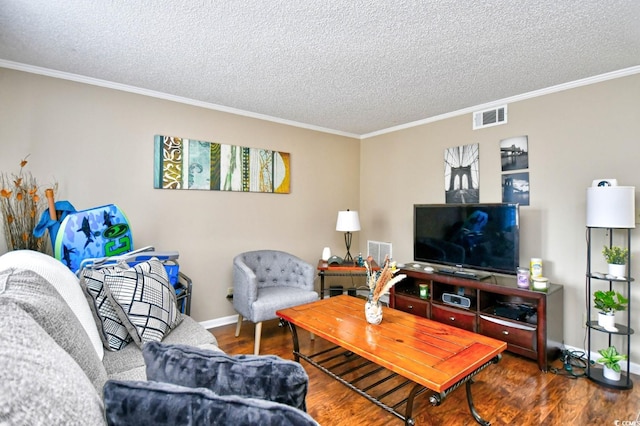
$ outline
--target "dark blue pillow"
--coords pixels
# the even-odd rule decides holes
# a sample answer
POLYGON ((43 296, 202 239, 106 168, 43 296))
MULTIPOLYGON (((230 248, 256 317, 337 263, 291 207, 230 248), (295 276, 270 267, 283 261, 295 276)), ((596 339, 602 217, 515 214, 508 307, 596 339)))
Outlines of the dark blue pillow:
POLYGON ((306 411, 305 401, 308 384, 308 375, 299 363, 271 355, 246 355, 230 356, 221 352, 182 345, 173 345, 156 342, 149 342, 143 346, 143 354, 146 366, 147 379, 194 388, 206 388, 220 395, 234 395, 277 402, 306 411))
POLYGON ((306 413, 289 406, 273 402, 236 396, 220 396, 207 389, 201 388, 190 388, 166 383, 147 381, 122 381, 108 380, 104 387, 104 402, 107 425, 145 426, 149 425, 194 426, 209 425, 260 426, 317 426, 316 422, 306 413))

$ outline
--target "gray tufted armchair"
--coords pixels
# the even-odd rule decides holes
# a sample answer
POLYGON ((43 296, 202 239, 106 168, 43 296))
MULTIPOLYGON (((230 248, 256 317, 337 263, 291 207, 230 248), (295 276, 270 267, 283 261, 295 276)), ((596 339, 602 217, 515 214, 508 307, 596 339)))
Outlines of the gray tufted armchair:
POLYGON ((313 290, 315 272, 312 265, 295 256, 285 252, 274 250, 258 250, 238 254, 233 261, 233 282, 234 286, 233 303, 235 310, 239 313, 235 336, 239 336, 243 317, 255 323, 255 331, 254 354, 259 355, 262 322, 266 320, 275 319, 277 310, 312 302, 318 299, 318 294, 313 290))

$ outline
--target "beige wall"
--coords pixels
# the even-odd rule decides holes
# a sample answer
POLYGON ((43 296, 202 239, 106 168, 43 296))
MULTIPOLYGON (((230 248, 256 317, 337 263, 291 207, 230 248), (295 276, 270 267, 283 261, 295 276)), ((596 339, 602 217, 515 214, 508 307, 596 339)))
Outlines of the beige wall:
MULTIPOLYGON (((396 261, 412 261, 412 207, 414 203, 444 203, 443 149, 468 143, 480 143, 480 202, 501 202, 499 140, 528 134, 531 205, 521 208, 521 261, 525 264, 534 256, 543 258, 545 276, 565 286, 565 343, 584 348, 585 279, 585 191, 593 178, 614 177, 622 184, 640 187, 638 160, 640 152, 640 74, 509 104, 509 124, 473 131, 469 114, 361 141, 103 88, 0 68, 0 171, 16 171, 19 160, 30 153, 30 170, 42 181, 55 179, 59 184, 59 199, 67 199, 80 209, 116 202, 128 215, 133 227, 136 248, 147 245, 180 252, 182 269, 195 281, 192 314, 199 322, 234 315, 231 305, 224 297, 231 282, 231 260, 237 252, 268 247, 290 251, 315 264, 324 245, 342 256, 344 249, 343 235, 335 231, 336 211, 347 208, 359 209, 363 231, 355 233, 352 253, 365 252, 367 239, 392 242, 396 261), (292 193, 287 195, 191 191, 154 190, 152 183, 153 135, 163 134, 291 152, 292 166, 292 193)), ((634 231, 632 270, 640 271, 640 238, 634 231)), ((640 340, 635 338, 632 345, 632 359, 640 359, 640 340)), ((631 326, 640 331, 640 316, 634 307, 631 326)), ((632 291, 632 305, 640 307, 640 292, 632 291)), ((605 270, 604 262, 595 255, 596 270, 605 270)), ((605 244, 605 235, 596 235, 594 245, 605 244)), ((7 249, 0 241, 0 253, 7 249)))
MULTIPOLYGON (((501 173, 499 141, 504 138, 527 135, 529 144, 530 206, 521 206, 521 233, 520 252, 521 264, 527 265, 531 257, 542 257, 544 266, 544 274, 554 282, 564 285, 565 298, 564 333, 566 344, 581 348, 585 346, 585 330, 582 326, 585 303, 586 242, 585 235, 585 193, 592 180, 598 178, 617 178, 620 184, 640 188, 640 74, 508 104, 508 124, 472 131, 470 114, 363 140, 361 154, 361 196, 360 211, 362 223, 361 242, 369 239, 393 242, 393 256, 400 262, 412 260, 412 207, 414 203, 444 203, 444 149, 474 143, 480 144, 480 202, 501 202, 501 173)), ((637 230, 632 233, 632 268, 636 276, 640 275, 640 236, 637 230)), ((632 294, 632 327, 640 331, 640 294, 635 285, 632 294)), ((594 233, 593 244, 598 248, 608 241, 603 233, 594 233)), ((593 270, 602 271, 607 268, 596 250, 593 270)), ((631 344, 636 363, 640 355, 640 339, 634 338, 631 344)))
MULTIPOLYGON (((232 286, 232 259, 238 252, 264 248, 282 249, 293 253, 316 265, 324 246, 329 246, 338 253, 344 250, 343 234, 335 231, 336 211, 348 208, 356 209, 359 202, 359 140, 312 131, 94 86, 0 68, 0 171, 17 172, 20 160, 30 153, 28 168, 41 183, 56 180, 59 185, 58 200, 68 200, 79 210, 111 203, 119 205, 128 216, 133 230, 135 247, 154 245, 157 249, 179 250, 181 267, 194 281, 193 315, 199 322, 236 314, 226 296, 228 287, 232 286), (263 194, 215 191, 174 191, 153 189, 153 139, 156 134, 172 135, 209 141, 283 151, 291 153, 292 184, 290 194, 263 194)), ((0 253, 7 250, 2 238, 0 253)))

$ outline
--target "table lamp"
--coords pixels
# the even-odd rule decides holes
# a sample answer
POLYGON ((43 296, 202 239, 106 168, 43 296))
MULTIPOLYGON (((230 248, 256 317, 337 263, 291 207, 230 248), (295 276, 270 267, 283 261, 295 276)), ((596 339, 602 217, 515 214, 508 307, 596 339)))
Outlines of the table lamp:
POLYGON ((336 231, 345 232, 345 241, 347 252, 344 258, 344 263, 351 262, 355 262, 350 253, 350 249, 352 238, 352 232, 360 230, 359 216, 357 211, 351 211, 348 209, 345 211, 339 211, 337 221, 336 227, 336 231))

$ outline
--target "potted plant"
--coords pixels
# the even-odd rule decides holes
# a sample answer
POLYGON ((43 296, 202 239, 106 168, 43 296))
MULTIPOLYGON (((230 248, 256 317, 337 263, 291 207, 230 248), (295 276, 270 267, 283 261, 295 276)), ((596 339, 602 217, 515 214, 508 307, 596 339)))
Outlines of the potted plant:
POLYGON ((614 346, 610 346, 609 348, 597 350, 601 357, 595 362, 603 364, 604 368, 603 373, 605 378, 615 381, 619 381, 621 377, 621 368, 619 362, 628 359, 626 355, 619 354, 617 350, 614 346))
POLYGON ((618 277, 625 277, 626 273, 626 265, 628 253, 628 249, 616 246, 612 246, 610 247, 604 246, 602 252, 608 264, 609 270, 609 274, 618 277))
POLYGON ((624 311, 629 300, 621 294, 613 290, 605 291, 599 290, 594 293, 594 306, 599 310, 598 325, 609 331, 617 331, 615 324, 615 317, 614 315, 616 311, 624 311))

